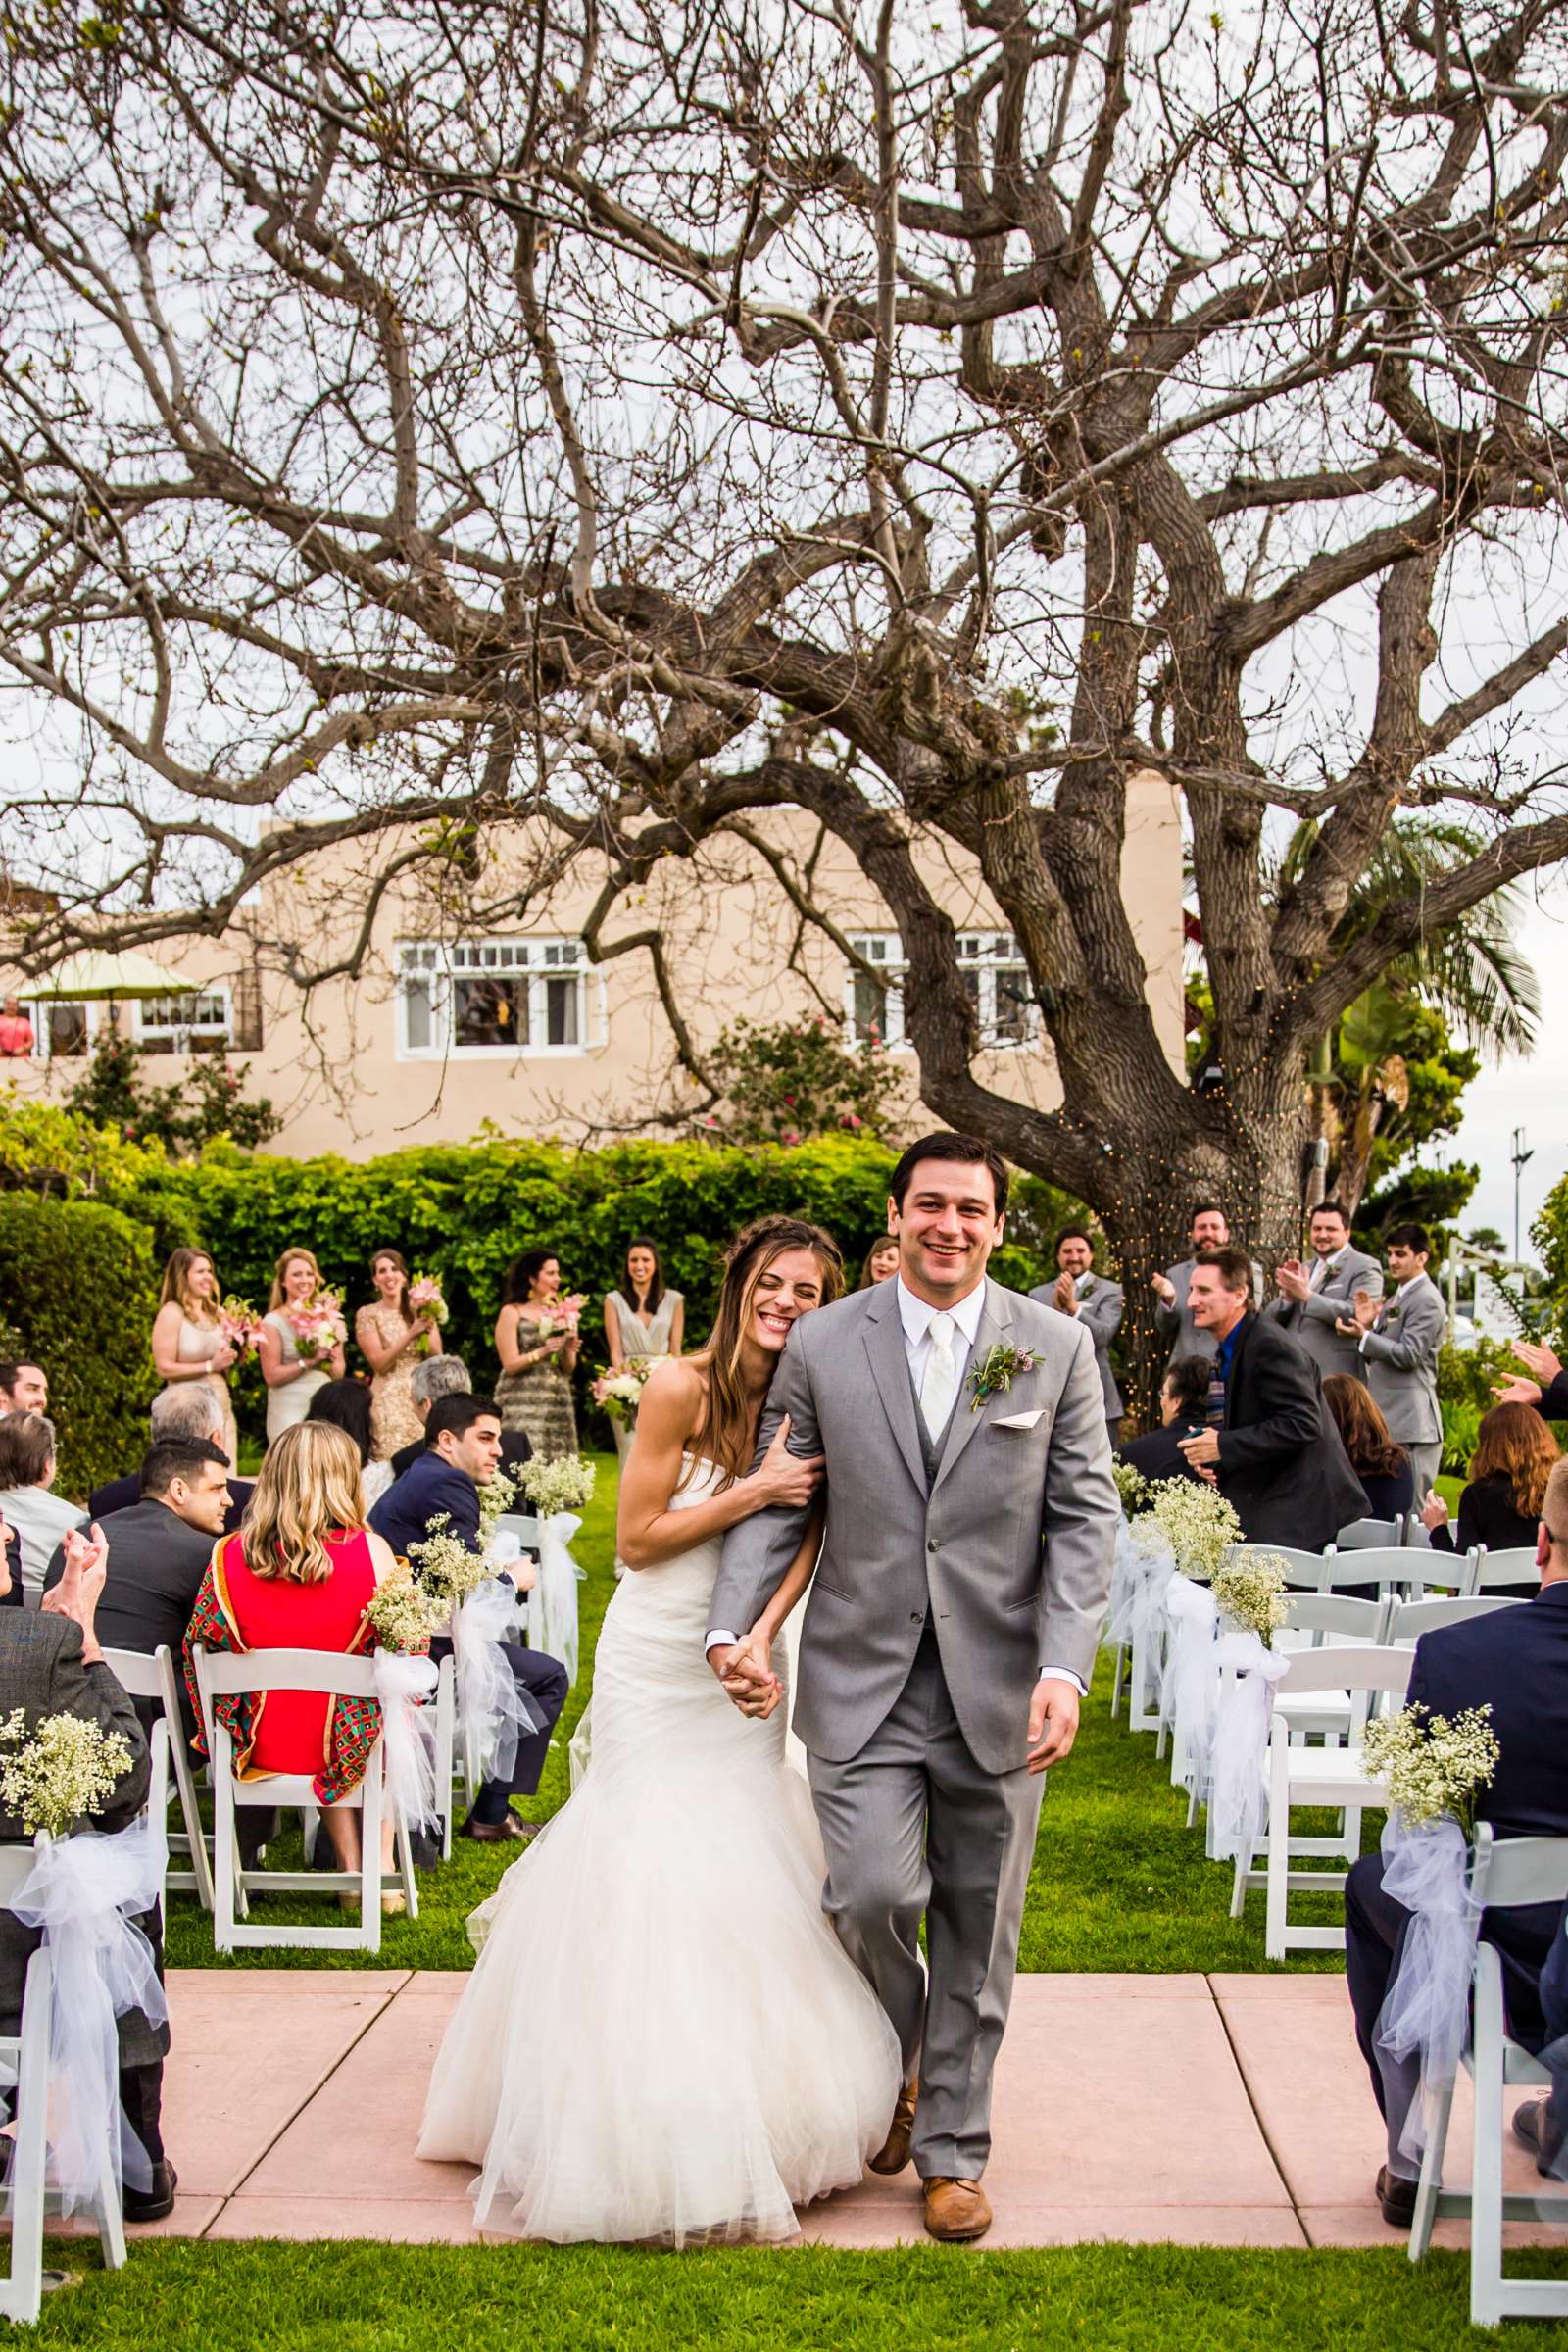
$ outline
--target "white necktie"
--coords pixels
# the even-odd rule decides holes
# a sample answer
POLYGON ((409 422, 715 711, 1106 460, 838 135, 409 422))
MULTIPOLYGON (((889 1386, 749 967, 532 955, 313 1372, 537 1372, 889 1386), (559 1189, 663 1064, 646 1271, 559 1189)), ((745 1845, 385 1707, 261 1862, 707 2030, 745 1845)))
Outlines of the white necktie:
POLYGON ((1333 1261, 1320 1258, 1314 1263, 1309 1280, 1309 1291, 1316 1293, 1326 1282, 1332 1270, 1333 1261))
POLYGON ((933 1445, 939 1440, 950 1419, 958 1384, 958 1367, 954 1348, 955 1318, 949 1313, 936 1313, 931 1318, 928 1328, 929 1347, 920 1388, 920 1407, 927 1431, 933 1445))

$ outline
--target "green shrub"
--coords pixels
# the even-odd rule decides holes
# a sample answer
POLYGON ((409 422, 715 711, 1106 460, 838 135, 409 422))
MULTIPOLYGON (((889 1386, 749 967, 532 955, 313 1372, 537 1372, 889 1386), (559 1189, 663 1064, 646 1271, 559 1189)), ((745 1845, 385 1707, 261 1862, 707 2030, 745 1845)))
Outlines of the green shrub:
MULTIPOLYGON (((192 1241, 213 1252, 221 1288, 264 1307, 276 1256, 288 1246, 312 1248, 352 1315, 371 1295, 368 1260, 379 1247, 397 1248, 414 1270, 440 1275, 451 1311, 444 1344, 467 1361, 477 1386, 495 1375, 493 1330, 508 1263, 529 1246, 558 1249, 565 1287, 589 1296, 583 1376, 607 1357, 599 1301, 621 1278, 626 1244, 636 1235, 650 1235, 660 1247, 667 1282, 687 1298, 687 1346, 698 1345, 711 1322, 727 1239, 760 1213, 789 1211, 820 1223, 841 1243, 853 1281, 867 1248, 885 1228, 885 1203, 894 1152, 874 1143, 832 1136, 791 1149, 632 1142, 591 1152, 490 1137, 469 1145, 419 1147, 359 1164, 335 1156, 294 1161, 217 1148, 198 1161, 158 1171, 134 1203, 160 1237, 192 1241)), ((1025 1185, 1018 1200, 1025 1239, 997 1251, 992 1270, 1003 1284, 1026 1290, 1047 1276, 1041 1239, 1074 1204, 1049 1188, 1025 1185)), ((260 1388, 242 1374, 235 1387, 242 1428, 260 1433, 260 1388)))
POLYGON ((20 1332, 27 1351, 46 1371, 61 1448, 57 1491, 74 1499, 137 1463, 146 1445, 146 1410, 155 1383, 149 1345, 157 1286, 149 1236, 141 1226, 121 1211, 93 1201, 66 1201, 0 1193, 0 1318, 20 1332))

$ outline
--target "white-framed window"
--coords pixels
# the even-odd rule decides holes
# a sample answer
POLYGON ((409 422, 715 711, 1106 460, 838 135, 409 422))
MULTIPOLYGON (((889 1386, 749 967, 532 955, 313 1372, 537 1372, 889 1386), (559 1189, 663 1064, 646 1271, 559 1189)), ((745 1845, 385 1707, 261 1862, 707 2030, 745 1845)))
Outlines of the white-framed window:
POLYGON ((204 1049, 226 1049, 232 1041, 232 1018, 228 990, 220 988, 140 1001, 135 1004, 133 1036, 140 1049, 147 1054, 178 1053, 204 1049))
POLYGON ((401 942, 398 951, 398 1052, 405 1058, 582 1053, 590 1043, 598 994, 590 998, 590 968, 581 940, 527 937, 450 942, 401 942))
POLYGON ((66 1000, 35 1000, 23 998, 20 1002, 35 1032, 31 1057, 38 1060, 80 1058, 90 1055, 109 1014, 105 1004, 66 1000))
MULTIPOLYGON (((957 935, 959 970, 975 1010, 980 1041, 985 1048, 1016 1047, 1032 1042, 1038 1030, 1037 1006, 1027 965, 1011 933, 970 932, 957 935)), ((875 970, 880 987, 862 972, 852 969, 847 978, 845 1002, 847 1044, 863 1043, 875 1035, 891 1050, 906 1044, 903 987, 906 969, 901 937, 895 933, 850 934, 852 947, 875 970)))

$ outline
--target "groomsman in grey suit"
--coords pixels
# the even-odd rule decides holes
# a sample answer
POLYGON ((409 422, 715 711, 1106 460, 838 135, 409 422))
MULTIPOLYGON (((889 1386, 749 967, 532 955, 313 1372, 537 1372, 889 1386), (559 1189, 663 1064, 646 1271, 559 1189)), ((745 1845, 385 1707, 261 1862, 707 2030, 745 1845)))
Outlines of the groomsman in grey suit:
POLYGON ((1276 1276, 1279 1295, 1263 1312, 1293 1336, 1325 1377, 1336 1372, 1367 1379, 1359 1346, 1359 1328, 1354 1339, 1339 1328, 1343 1319, 1354 1317, 1354 1295, 1359 1288, 1375 1298, 1381 1298, 1384 1277, 1376 1259, 1350 1246, 1348 1219, 1341 1202, 1328 1199, 1312 1209, 1308 1231, 1313 1259, 1310 1268, 1298 1259, 1281 1260, 1276 1276))
POLYGON ((1338 1329, 1357 1344, 1372 1396, 1383 1414, 1393 1438, 1410 1453, 1418 1501, 1430 1493, 1441 1465, 1443 1435, 1438 1394, 1438 1358, 1446 1331, 1446 1313, 1441 1293, 1427 1272, 1431 1242, 1423 1227, 1409 1223, 1391 1230, 1386 1242, 1388 1278, 1396 1288, 1380 1302, 1366 1289, 1355 1292, 1352 1316, 1341 1320, 1338 1329))
MULTIPOLYGON (((1171 1341, 1170 1364, 1195 1356, 1212 1361, 1216 1350, 1211 1332, 1194 1322, 1190 1306, 1190 1289, 1195 1264, 1201 1253, 1231 1246, 1227 1214, 1217 1202, 1198 1202, 1191 1213, 1191 1254, 1152 1280, 1158 1300, 1154 1315, 1157 1334, 1171 1341)), ((1254 1311, 1261 1308, 1264 1295, 1262 1269, 1255 1259, 1251 1261, 1253 1286, 1250 1303, 1254 1311)))
POLYGON ((1054 1253, 1059 1272, 1055 1284, 1035 1287, 1029 1297, 1078 1320, 1091 1334, 1103 1392, 1108 1433, 1113 1446, 1118 1442, 1123 1405, 1108 1352, 1124 1316, 1125 1298, 1121 1285, 1093 1270, 1094 1244, 1090 1235, 1082 1227, 1068 1226, 1057 1237, 1054 1253))
MULTIPOLYGON (((825 1459, 826 1524, 800 1640, 794 1729, 804 1744, 828 1864, 823 1903, 847 1950, 871 1983, 902 2042, 906 2083, 874 2171, 894 2175, 915 2158, 929 2233, 959 2242, 983 2236, 993 2217, 980 2183, 990 2147, 991 2079, 1009 2005, 1045 1775, 1072 1746, 1107 1599, 1117 1507, 1102 1389, 1086 1328, 987 1279, 986 1262, 1003 1234, 1008 1176, 998 1154, 976 1140, 942 1133, 908 1148, 892 1175, 888 1227, 901 1243, 898 1276, 797 1321, 771 1383, 757 1441, 764 1452, 787 1414, 789 1452, 825 1459)), ((743 1712, 764 1716, 779 1700, 764 1641, 750 1634, 799 1549, 813 1506, 762 1510, 729 1531, 712 1597, 708 1660, 743 1712)), ((732 1857, 743 1910, 747 1856, 732 1857)))

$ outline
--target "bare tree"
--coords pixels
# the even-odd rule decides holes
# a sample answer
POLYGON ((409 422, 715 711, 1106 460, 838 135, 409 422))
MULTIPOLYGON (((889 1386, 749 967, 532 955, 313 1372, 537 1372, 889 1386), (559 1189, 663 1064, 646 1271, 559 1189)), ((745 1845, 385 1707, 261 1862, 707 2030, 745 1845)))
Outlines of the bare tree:
MULTIPOLYGON (((1220 1192, 1266 1254, 1296 1239, 1313 1048, 1379 971, 1500 885, 1568 852, 1568 815, 1532 725, 1568 641, 1562 586, 1565 0, 1258 0, 1233 24, 1170 0, 416 0, 401 14, 266 0, 149 0, 95 20, 5 7, 0 661, 69 720, 74 850, 50 852, 60 908, 24 942, 35 963, 86 929, 140 943, 230 922, 247 889, 347 839, 381 843, 369 897, 417 868, 500 919, 520 909, 485 894, 484 837, 505 825, 543 829, 524 904, 591 850, 610 861, 591 951, 650 956, 683 1054, 702 1063, 652 935, 623 904, 656 863, 797 806, 847 846, 897 920, 907 961, 906 1023, 927 1103, 1095 1205, 1142 1300, 1197 1189, 1220 1192), (1128 774, 1152 763, 1184 794, 1222 1082, 1195 1093, 1159 1049, 1119 873, 1128 774), (1026 956, 1064 1098, 1046 1115, 984 1084, 953 930, 916 867, 922 835, 970 852, 1026 956), (1484 846, 1388 905, 1345 953, 1330 942, 1383 834, 1401 808, 1463 806, 1484 846), (1307 818, 1311 852, 1284 868, 1278 833, 1307 818)), ((12 824, 59 827, 62 793, 46 789, 12 824)), ((816 920, 809 877, 780 860, 779 883, 816 920)))

